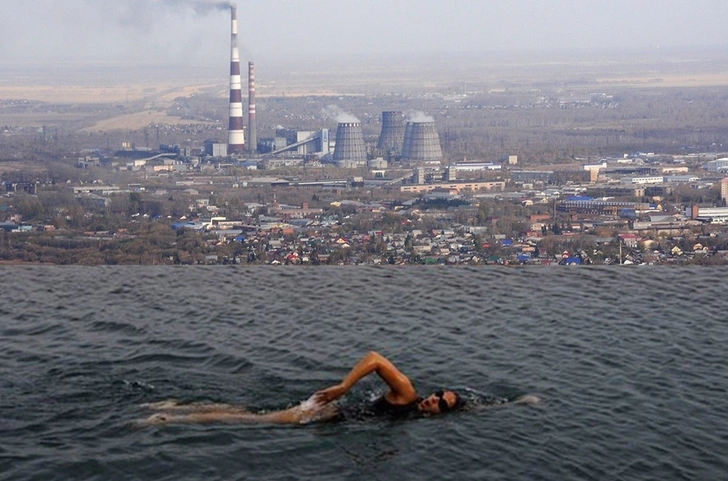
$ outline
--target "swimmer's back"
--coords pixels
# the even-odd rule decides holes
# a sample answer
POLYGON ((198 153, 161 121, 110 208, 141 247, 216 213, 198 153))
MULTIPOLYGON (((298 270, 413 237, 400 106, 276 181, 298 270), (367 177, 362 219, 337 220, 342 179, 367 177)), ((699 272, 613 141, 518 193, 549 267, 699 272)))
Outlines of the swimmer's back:
POLYGON ((407 419, 421 415, 416 402, 404 405, 394 405, 388 402, 383 395, 371 403, 364 405, 340 405, 337 420, 354 420, 359 421, 374 418, 379 418, 389 420, 396 420, 407 419))

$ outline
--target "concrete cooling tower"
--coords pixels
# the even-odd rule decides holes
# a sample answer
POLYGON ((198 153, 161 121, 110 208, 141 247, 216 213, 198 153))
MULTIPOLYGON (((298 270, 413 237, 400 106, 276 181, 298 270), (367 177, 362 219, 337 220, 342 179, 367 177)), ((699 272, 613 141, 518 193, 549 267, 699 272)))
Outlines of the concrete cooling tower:
POLYGON ((399 154, 403 144, 405 129, 405 120, 402 111, 386 111, 382 113, 382 128, 378 142, 377 148, 381 151, 386 153, 399 154))
POLYGON ((429 121, 421 122, 417 121, 408 121, 405 126, 405 131, 402 149, 402 161, 437 161, 442 160, 442 153, 435 121, 429 121))
POLYGON ((401 153, 402 159, 409 155, 409 146, 410 148, 409 142, 411 138, 412 122, 407 121, 405 125, 405 129, 403 139, 403 143, 401 147, 401 153))
POLYGON ((367 158, 366 147, 364 142, 363 131, 359 122, 340 122, 337 127, 336 140, 333 156, 333 160, 338 163, 345 162, 366 162, 367 158))

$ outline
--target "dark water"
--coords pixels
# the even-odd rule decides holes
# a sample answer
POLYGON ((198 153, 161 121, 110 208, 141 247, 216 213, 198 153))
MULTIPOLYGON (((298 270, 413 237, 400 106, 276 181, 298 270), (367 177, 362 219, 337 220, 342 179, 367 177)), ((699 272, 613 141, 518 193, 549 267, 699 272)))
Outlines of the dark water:
MULTIPOLYGON (((375 268, 353 267, 284 268, 168 267, 20 267, 0 268, 0 480, 244 480, 348 479, 715 480, 728 477, 728 337, 724 269, 676 267, 542 268, 375 268), (218 425, 133 428, 132 422, 150 415, 139 403, 169 399, 238 403, 256 409, 281 409, 307 398, 312 392, 337 382, 361 356, 373 348, 387 355, 412 378, 422 393, 444 385, 490 396, 541 395, 542 405, 509 407, 405 421, 350 422, 300 426, 218 425)), ((355 402, 382 391, 381 383, 366 379, 344 401, 355 402)))

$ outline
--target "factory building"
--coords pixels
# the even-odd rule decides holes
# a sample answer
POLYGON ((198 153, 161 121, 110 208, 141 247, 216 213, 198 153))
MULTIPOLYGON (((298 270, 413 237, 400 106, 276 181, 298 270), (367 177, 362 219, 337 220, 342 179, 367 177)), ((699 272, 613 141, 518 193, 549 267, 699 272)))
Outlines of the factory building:
POLYGON ((728 172, 728 158, 721 158, 711 161, 707 162, 704 166, 707 171, 715 173, 719 172, 723 173, 728 172))

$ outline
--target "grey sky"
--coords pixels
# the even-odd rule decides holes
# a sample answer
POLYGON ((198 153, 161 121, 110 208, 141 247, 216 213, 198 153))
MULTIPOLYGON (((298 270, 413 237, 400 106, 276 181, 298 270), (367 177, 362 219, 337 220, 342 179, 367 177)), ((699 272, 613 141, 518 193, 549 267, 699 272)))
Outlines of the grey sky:
MULTIPOLYGON (((577 48, 640 48, 678 46, 728 46, 728 4, 724 0, 326 0, 239 0, 238 5, 240 28, 239 39, 243 60, 252 58, 258 62, 292 55, 309 58, 312 63, 329 54, 368 54, 425 52, 488 51, 577 48)), ((0 18, 0 64, 37 63, 51 61, 95 63, 112 62, 195 64, 202 66, 225 64, 229 55, 229 13, 212 8, 216 1, 167 0, 1 0, 3 6, 0 18)))

